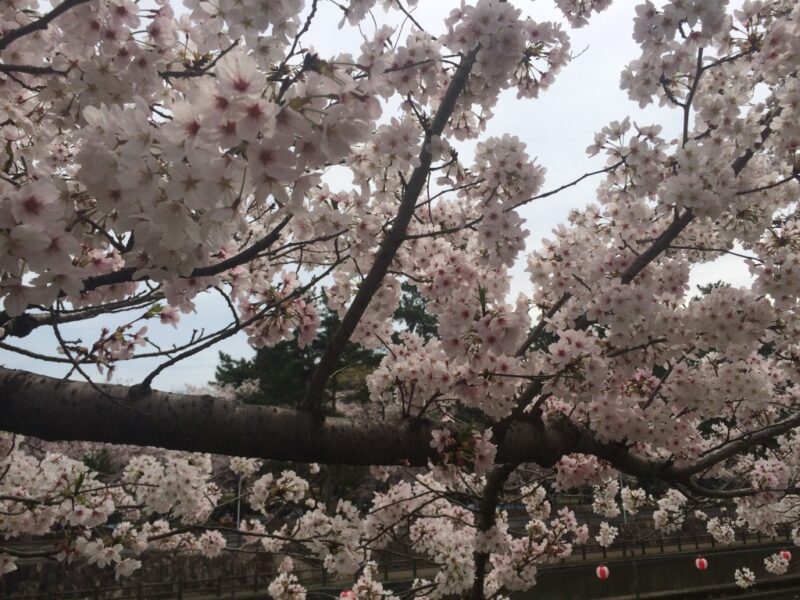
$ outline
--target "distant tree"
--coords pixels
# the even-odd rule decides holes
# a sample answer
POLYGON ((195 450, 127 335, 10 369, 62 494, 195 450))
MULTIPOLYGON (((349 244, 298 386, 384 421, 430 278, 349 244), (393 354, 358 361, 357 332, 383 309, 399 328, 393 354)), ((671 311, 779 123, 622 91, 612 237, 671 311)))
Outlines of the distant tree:
MULTIPOLYGON (((305 386, 340 323, 338 315, 329 309, 327 298, 322 294, 319 335, 309 344, 300 347, 295 340, 284 340, 273 346, 259 348, 252 359, 235 359, 227 353, 220 352, 220 363, 217 368, 214 383, 240 388, 244 382, 251 380, 259 382, 252 392, 247 394, 241 399, 250 404, 281 406, 295 406, 302 398, 305 386)), ((331 411, 336 412, 336 397, 346 396, 351 402, 367 402, 369 394, 365 379, 380 363, 383 353, 373 351, 349 341, 338 361, 337 367, 326 388, 326 406, 331 411)), ((438 320, 435 315, 426 312, 426 302, 414 285, 404 282, 401 287, 402 293, 399 305, 394 314, 395 323, 398 327, 393 336, 397 342, 400 331, 408 331, 419 335, 427 341, 438 336, 438 320)))
MULTIPOLYGON (((281 406, 296 406, 303 396, 306 385, 330 340, 340 323, 338 315, 330 310, 326 296, 322 295, 319 333, 310 343, 302 347, 294 340, 284 340, 273 346, 259 348, 252 359, 235 359, 228 354, 220 351, 220 363, 216 370, 216 384, 231 385, 238 389, 246 380, 255 380, 259 385, 241 399, 250 404, 281 406)), ((356 402, 365 402, 369 395, 365 378, 379 363, 383 355, 349 341, 338 360, 336 369, 327 384, 324 403, 329 411, 336 412, 336 396, 343 395, 356 402)))
MULTIPOLYGON (((706 284, 701 284, 697 286, 702 296, 709 295, 713 290, 730 288, 732 286, 730 284, 721 280, 717 280, 717 281, 706 284)), ((700 298, 700 296, 695 296, 696 300, 700 298)))
POLYGON ((404 324, 407 331, 418 334, 427 341, 435 337, 439 338, 438 329, 438 318, 427 310, 427 302, 414 285, 404 281, 401 285, 402 294, 399 305, 394 314, 395 320, 404 324))

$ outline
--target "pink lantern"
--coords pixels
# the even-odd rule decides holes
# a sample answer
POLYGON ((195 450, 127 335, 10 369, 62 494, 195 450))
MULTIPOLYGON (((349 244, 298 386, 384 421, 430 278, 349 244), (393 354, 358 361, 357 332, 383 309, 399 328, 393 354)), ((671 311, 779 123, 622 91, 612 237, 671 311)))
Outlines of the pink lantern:
POLYGON ((708 567, 708 562, 704 557, 700 556, 696 558, 695 563, 696 568, 701 571, 705 571, 708 567))
POLYGON ((608 579, 610 572, 609 568, 603 564, 600 564, 596 569, 596 574, 599 580, 604 580, 608 579))
POLYGON ((790 551, 786 549, 782 549, 779 553, 780 557, 787 561, 791 561, 792 555, 790 551))
POLYGON ((340 600, 356 600, 356 594, 350 589, 346 590, 343 590, 340 594, 339 596, 340 600))

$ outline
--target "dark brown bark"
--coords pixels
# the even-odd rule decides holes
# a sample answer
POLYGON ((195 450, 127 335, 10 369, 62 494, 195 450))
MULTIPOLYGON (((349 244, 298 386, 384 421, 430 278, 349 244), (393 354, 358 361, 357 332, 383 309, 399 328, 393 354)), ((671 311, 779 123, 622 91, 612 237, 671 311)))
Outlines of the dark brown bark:
MULTIPOLYGON (((209 396, 195 396, 157 391, 141 395, 130 394, 131 387, 61 380, 22 371, 0 368, 0 429, 47 440, 75 440, 164 447, 172 449, 292 461, 360 465, 386 464, 423 466, 437 457, 430 446, 431 432, 436 425, 419 420, 367 421, 328 417, 323 423, 304 411, 242 404, 209 396)), ((498 459, 504 462, 534 462, 551 466, 566 450, 563 444, 572 442, 569 432, 561 425, 519 423, 509 429, 498 459)))
MULTIPOLYGON (((513 464, 504 464, 496 467, 488 474, 482 496, 476 524, 478 530, 485 533, 495 525, 497 514, 497 505, 505 483, 517 465, 513 464)), ((471 595, 471 600, 485 600, 485 594, 484 589, 488 563, 490 557, 490 553, 475 551, 474 556, 475 575, 471 595)))
MULTIPOLYGON (((432 431, 438 424, 413 419, 363 420, 332 417, 321 421, 307 411, 242 404, 209 396, 196 396, 157 391, 135 396, 127 386, 68 381, 0 367, 0 430, 56 441, 83 441, 158 447, 178 450, 301 462, 316 462, 328 464, 425 466, 438 459, 430 444, 432 431)), ((800 426, 800 415, 740 437, 693 462, 677 466, 670 462, 634 455, 624 442, 599 442, 591 433, 565 417, 543 421, 525 415, 507 422, 505 430, 498 435, 497 465, 533 463, 549 468, 566 454, 581 453, 599 457, 624 473, 659 480, 691 490, 703 490, 691 478, 721 462, 800 426)))

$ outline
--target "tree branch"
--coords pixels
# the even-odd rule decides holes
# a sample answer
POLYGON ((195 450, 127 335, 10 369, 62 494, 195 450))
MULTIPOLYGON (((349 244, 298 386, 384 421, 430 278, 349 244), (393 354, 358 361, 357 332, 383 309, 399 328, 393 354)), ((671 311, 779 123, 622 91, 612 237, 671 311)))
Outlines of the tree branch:
POLYGON ((595 175, 614 171, 619 167, 624 164, 624 160, 620 160, 604 168, 585 173, 574 180, 570 182, 548 191, 518 202, 503 211, 508 212, 530 202, 548 197, 556 194, 568 188, 576 185, 586 179, 595 175))
MULTIPOLYGON (((56 441, 84 441, 158 447, 177 450, 323 464, 424 466, 440 458, 429 442, 436 424, 422 419, 407 419, 380 421, 329 417, 322 422, 308 411, 243 404, 206 395, 198 396, 158 391, 130 398, 128 386, 68 381, 0 367, 0 430, 56 441)), ((698 487, 691 477, 737 454, 800 426, 800 416, 769 426, 718 449, 689 464, 677 466, 670 461, 635 455, 624 442, 601 442, 563 415, 544 422, 523 416, 506 422, 498 438, 497 464, 511 467, 526 462, 550 468, 566 454, 581 453, 596 456, 628 475, 658 479, 671 484, 698 487)))
MULTIPOLYGON (((244 250, 229 258, 214 264, 194 269, 188 278, 213 276, 257 258, 259 254, 268 248, 279 239, 281 232, 290 221, 292 215, 287 215, 265 236, 244 250)), ((83 291, 91 291, 100 287, 134 281, 134 275, 137 271, 137 267, 127 267, 110 273, 87 278, 83 282, 83 291)), ((4 327, 11 320, 12 325, 7 332, 8 336, 19 337, 25 337, 38 327, 46 323, 27 314, 11 319, 5 311, 0 311, 0 327, 4 327)), ((58 297, 64 297, 63 293, 58 297)))
POLYGON ((17 28, 0 37, 0 52, 4 50, 11 44, 18 39, 37 31, 44 30, 48 28, 50 22, 65 12, 78 5, 91 1, 89 0, 65 0, 51 11, 38 19, 31 22, 26 25, 17 28))
POLYGON ((378 289, 406 235, 406 229, 413 215, 417 202, 430 170, 432 159, 429 147, 431 137, 441 135, 455 107, 456 100, 464 88, 480 47, 478 46, 464 57, 450 82, 429 129, 426 133, 419 155, 420 164, 414 170, 406 186, 393 225, 381 243, 372 266, 360 287, 312 375, 306 394, 300 407, 321 417, 321 406, 323 394, 328 379, 335 369, 339 357, 378 289))
MULTIPOLYGON (((512 464, 506 464, 495 467, 488 475, 481 499, 480 508, 476 525, 480 532, 487 532, 495 525, 497 504, 504 485, 510 475, 518 465, 512 464)), ((489 552, 474 551, 474 569, 475 577, 473 583, 472 593, 470 597, 473 600, 485 600, 484 585, 487 572, 486 566, 490 557, 489 552)))
MULTIPOLYGON (((388 421, 366 421, 329 417, 322 423, 309 412, 239 403, 208 396, 194 396, 155 390, 146 395, 129 397, 129 386, 68 381, 0 367, 0 429, 47 440, 75 440, 160 447, 178 450, 327 464, 424 466, 439 457, 430 444, 432 430, 438 425, 419 419, 388 421)), ((509 428, 498 454, 499 462, 534 462, 550 467, 564 453, 575 434, 565 422, 548 425, 518 423, 509 428)))
POLYGON ((66 76, 68 72, 55 70, 54 68, 47 66, 37 66, 13 64, 0 64, 0 73, 5 73, 9 74, 14 73, 18 73, 34 75, 53 75, 66 76))

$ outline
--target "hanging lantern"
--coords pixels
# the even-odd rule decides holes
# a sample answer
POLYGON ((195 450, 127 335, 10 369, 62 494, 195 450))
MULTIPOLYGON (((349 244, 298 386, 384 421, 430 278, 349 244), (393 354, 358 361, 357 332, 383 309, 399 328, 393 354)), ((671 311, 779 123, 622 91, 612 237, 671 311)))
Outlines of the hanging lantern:
POLYGON ((786 549, 782 549, 779 553, 780 557, 787 561, 791 561, 792 555, 790 551, 786 549))
POLYGON ((340 594, 339 596, 340 600, 356 600, 356 594, 350 589, 346 590, 343 590, 340 594))
POLYGON ((603 564, 600 564, 596 569, 596 574, 599 580, 604 580, 608 579, 610 572, 609 568, 603 564))
POLYGON ((697 569, 701 571, 705 571, 708 567, 708 560, 701 556, 698 556, 695 560, 695 565, 697 569))

